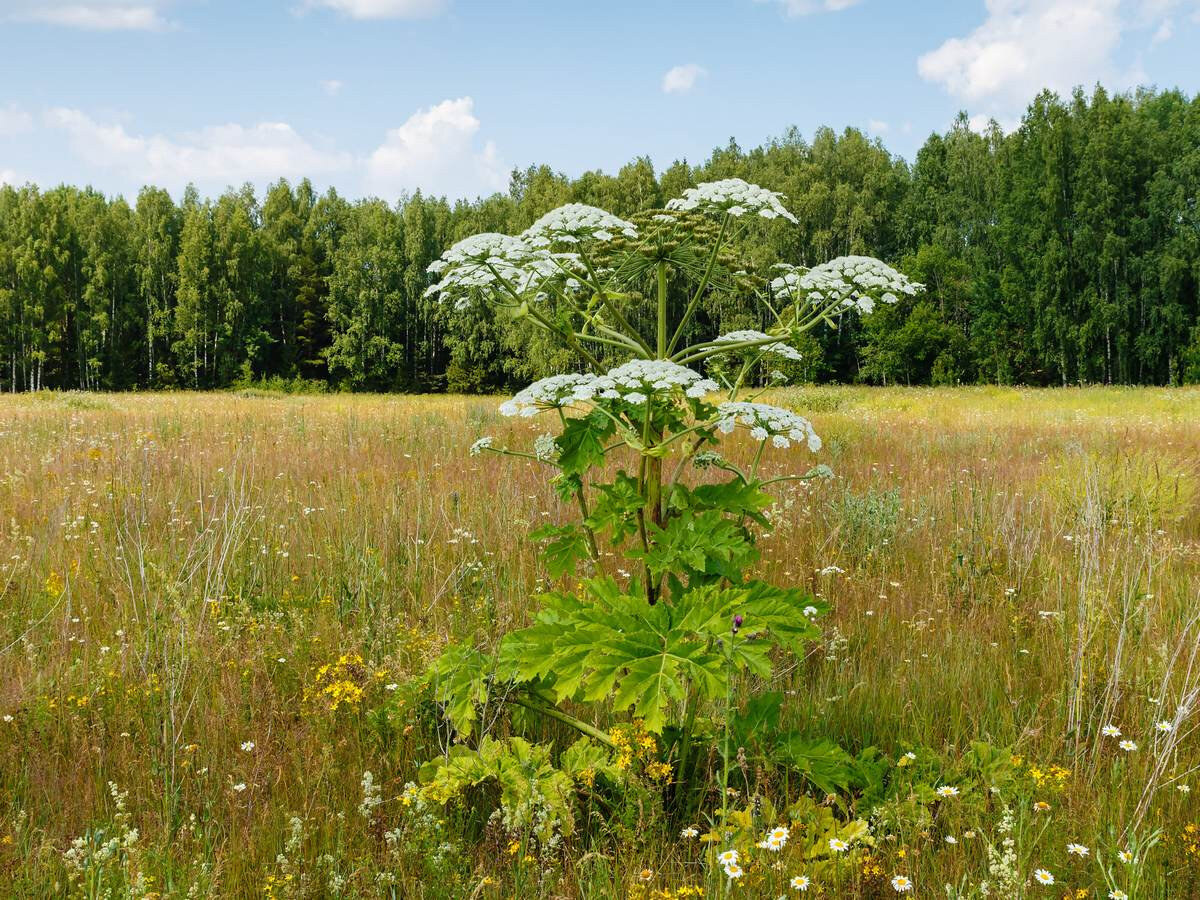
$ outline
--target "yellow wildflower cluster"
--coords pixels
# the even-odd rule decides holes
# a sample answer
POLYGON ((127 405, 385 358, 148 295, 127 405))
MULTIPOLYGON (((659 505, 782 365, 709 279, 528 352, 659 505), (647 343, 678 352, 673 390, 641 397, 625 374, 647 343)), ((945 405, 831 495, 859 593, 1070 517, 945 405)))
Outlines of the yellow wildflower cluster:
POLYGON ((1180 838, 1184 859, 1191 864, 1200 864, 1200 826, 1194 823, 1188 823, 1182 830, 1180 838))
POLYGON ((678 898, 703 897, 704 892, 702 887, 695 885, 683 885, 673 888, 668 887, 660 888, 655 888, 639 883, 635 883, 629 888, 628 900, 678 900, 678 898))
POLYGON ((878 859, 871 855, 865 855, 861 861, 861 875, 866 880, 881 879, 884 875, 884 870, 878 859))
POLYGON ((323 665, 317 670, 311 682, 305 689, 305 700, 309 702, 318 702, 334 712, 341 707, 357 708, 364 696, 364 686, 368 680, 367 671, 359 654, 341 654, 336 662, 323 665))
POLYGON ((1071 774, 1070 770, 1058 765, 1051 765, 1046 770, 1030 763, 1028 770, 1030 776, 1039 788, 1049 787, 1051 789, 1061 791, 1071 774))
POLYGON ((657 753, 657 742, 653 734, 645 731, 643 721, 639 719, 631 723, 614 726, 610 733, 617 755, 615 764, 618 769, 625 770, 630 769, 636 763, 644 763, 657 753))

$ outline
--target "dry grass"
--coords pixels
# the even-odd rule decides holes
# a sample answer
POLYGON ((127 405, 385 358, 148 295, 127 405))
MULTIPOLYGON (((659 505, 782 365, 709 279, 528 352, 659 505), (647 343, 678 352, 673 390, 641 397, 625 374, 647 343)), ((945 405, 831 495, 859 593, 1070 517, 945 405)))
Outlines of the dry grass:
MULTIPOLYGON (((657 822, 615 830, 594 848, 573 843, 517 890, 504 848, 444 829, 455 850, 384 837, 407 813, 397 797, 437 746, 427 711, 396 700, 449 638, 487 643, 526 618, 541 580, 528 527, 563 513, 538 470, 465 451, 476 436, 537 429, 498 418, 493 397, 291 397, 183 394, 0 397, 0 893, 9 896, 446 896, 624 896, 645 866, 660 887, 692 877, 687 850, 657 822), (359 814, 364 770, 382 789, 377 816, 359 814), (81 835, 90 851, 67 852, 81 835)), ((1161 829, 1163 841, 1139 860, 1140 896, 1196 896, 1200 851, 1186 840, 1200 760, 1195 731, 1200 680, 1200 391, 829 389, 784 390, 776 398, 812 415, 835 480, 782 490, 762 563, 774 581, 806 585, 833 602, 825 642, 781 676, 787 723, 856 750, 874 744, 892 756, 914 747, 948 765, 981 739, 1043 767, 1070 771, 1042 793, 1053 808, 1041 818, 1022 806, 1012 833, 1023 889, 1042 897, 1080 888, 1103 898, 1116 851, 1161 829), (1140 748, 1124 754, 1099 728, 1116 721, 1140 748), (1031 888, 1027 875, 1038 865, 1056 872, 1056 889, 1031 888), (1065 855, 1067 840, 1093 848, 1086 864, 1065 855)), ((840 895, 891 895, 886 877, 905 871, 930 898, 990 879, 986 836, 996 836, 1001 802, 983 796, 973 805, 939 805, 935 817, 877 824, 876 874, 856 875, 840 895)), ((798 455, 778 454, 771 463, 781 473, 809 464, 798 455)))

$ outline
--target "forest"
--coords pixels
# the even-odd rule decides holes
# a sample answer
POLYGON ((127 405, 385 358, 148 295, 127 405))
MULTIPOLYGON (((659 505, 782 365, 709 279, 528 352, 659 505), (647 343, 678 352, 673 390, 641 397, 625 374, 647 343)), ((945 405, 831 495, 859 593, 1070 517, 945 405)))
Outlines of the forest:
MULTIPOLYGON (((698 182, 735 176, 785 194, 800 227, 750 232, 739 249, 747 268, 774 258, 809 266, 848 253, 879 256, 928 288, 862 321, 853 315, 814 335, 787 374, 795 381, 882 384, 1175 384, 1200 382, 1200 96, 1148 89, 1113 95, 1099 88, 1064 98, 1045 91, 1030 104, 1018 127, 1006 134, 994 123, 981 135, 962 113, 946 133, 930 135, 911 164, 859 130, 818 130, 809 142, 794 127, 763 146, 745 151, 733 140, 696 166, 680 160, 663 169, 639 157, 612 175, 592 170, 572 179, 541 165, 513 172, 509 192, 467 202, 413 194, 393 203, 317 192, 309 181, 272 183, 261 198, 250 184, 207 199, 190 187, 177 202, 165 189, 147 185, 133 202, 83 187, 0 186, 0 391, 265 388, 294 390, 494 392, 563 369, 564 359, 526 321, 498 319, 483 309, 456 314, 427 293, 429 264, 458 239, 481 231, 518 232, 550 209, 569 202, 590 203, 623 217, 654 208, 698 182)), ((711 300, 692 321, 693 338, 763 326, 757 304, 711 300)))

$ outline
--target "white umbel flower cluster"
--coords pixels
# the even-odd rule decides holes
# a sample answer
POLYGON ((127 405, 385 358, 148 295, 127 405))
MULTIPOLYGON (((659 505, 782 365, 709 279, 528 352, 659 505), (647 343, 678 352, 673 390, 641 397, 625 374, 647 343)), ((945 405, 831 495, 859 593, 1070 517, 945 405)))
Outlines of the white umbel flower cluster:
POLYGON ((645 404, 650 397, 681 395, 690 398, 701 398, 720 389, 718 384, 687 367, 665 360, 633 360, 615 368, 602 375, 566 374, 551 376, 531 384, 499 407, 499 413, 508 416, 532 416, 544 410, 563 408, 579 403, 594 403, 604 401, 621 401, 636 405, 645 404))
POLYGON ((536 221, 522 234, 522 238, 530 247, 537 248, 547 247, 553 243, 578 243, 589 240, 610 241, 619 233, 630 238, 637 238, 638 232, 634 225, 602 209, 585 204, 571 203, 550 211, 536 221))
MULTIPOLYGON (((760 331, 750 330, 739 330, 724 334, 714 339, 714 343, 727 343, 734 344, 767 340, 772 336, 760 331)), ((798 350, 782 341, 778 341, 774 343, 760 345, 750 349, 754 352, 770 353, 794 361, 802 361, 802 356, 798 350)))
POLYGON ((571 279, 563 274, 563 265, 569 269, 577 267, 577 261, 571 254, 551 254, 548 250, 534 248, 520 238, 497 233, 481 233, 467 238, 453 245, 428 267, 427 271, 442 277, 427 289, 425 294, 455 295, 457 308, 462 309, 469 305, 471 294, 481 289, 507 290, 497 283, 502 280, 519 295, 524 295, 549 278, 563 278, 568 287, 574 286, 571 279))
POLYGON ((595 381, 595 376, 588 374, 576 374, 572 373, 551 376, 540 380, 528 386, 498 408, 501 415, 530 417, 544 410, 567 407, 587 397, 580 396, 581 389, 585 390, 595 381))
POLYGON ((637 405, 646 402, 647 398, 653 395, 681 393, 690 398, 701 398, 710 393, 719 390, 719 385, 714 381, 687 367, 665 360, 652 360, 636 359, 617 367, 604 375, 596 377, 587 389, 592 397, 607 400, 618 400, 637 405))
POLYGON ((736 217, 754 213, 765 219, 783 218, 797 225, 798 220, 782 204, 783 195, 736 178, 730 178, 712 182, 703 183, 696 187, 685 190, 683 196, 669 201, 666 205, 668 209, 689 210, 720 210, 736 217))
POLYGON ((783 264, 778 266, 784 273, 771 281, 771 288, 778 297, 821 305, 837 301, 840 308, 855 307, 864 314, 872 312, 877 301, 890 304, 898 302, 898 294, 914 295, 924 290, 924 285, 912 281, 892 267, 875 258, 862 256, 842 256, 807 270, 783 264))
POLYGON ((774 447, 788 449, 793 442, 806 444, 812 452, 817 452, 822 446, 821 440, 808 420, 788 410, 768 404, 748 402, 727 402, 718 405, 717 428, 724 433, 730 433, 739 425, 749 428, 751 437, 758 441, 771 440, 774 447))

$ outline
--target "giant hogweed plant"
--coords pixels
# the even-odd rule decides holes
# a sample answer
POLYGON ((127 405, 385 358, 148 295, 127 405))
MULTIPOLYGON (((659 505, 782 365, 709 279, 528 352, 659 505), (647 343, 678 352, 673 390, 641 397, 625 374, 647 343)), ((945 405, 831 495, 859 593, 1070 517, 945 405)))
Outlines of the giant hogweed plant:
MULTIPOLYGON (((626 713, 663 751, 652 776, 669 785, 673 804, 685 811, 696 801, 701 762, 696 745, 720 733, 705 722, 707 710, 730 708, 734 680, 746 673, 768 680, 780 655, 799 652, 820 633, 814 622, 827 608, 801 589, 770 584, 751 576, 757 530, 767 528, 772 484, 828 474, 825 467, 768 479, 759 474, 764 453, 801 448, 817 453, 822 443, 808 420, 790 410, 760 402, 755 388, 765 361, 799 359, 794 345, 804 333, 853 309, 863 314, 922 288, 876 259, 846 256, 810 269, 780 263, 763 278, 746 271, 734 250, 770 221, 796 223, 778 194, 733 178, 691 188, 664 209, 625 220, 593 207, 573 203, 546 214, 521 235, 479 234, 458 242, 429 268, 439 280, 428 289, 460 310, 481 302, 526 319, 574 352, 579 369, 539 380, 499 407, 504 416, 546 417, 556 430, 527 449, 500 446, 487 436, 474 443, 471 453, 498 453, 547 466, 558 496, 575 508, 575 521, 534 531, 552 577, 586 569, 578 590, 545 593, 530 625, 506 635, 489 651, 459 644, 448 647, 430 672, 434 698, 455 733, 451 750, 422 770, 426 793, 440 802, 489 778, 501 783, 508 825, 531 824, 528 782, 542 780, 541 798, 554 809, 541 815, 539 840, 570 821, 567 798, 573 779, 627 769, 632 751, 598 723, 626 713), (516 738, 497 738, 501 710, 515 706, 557 720, 582 734, 555 770, 548 753, 516 738), (767 331, 743 330, 688 344, 702 302, 753 295, 772 324, 767 331), (749 466, 737 466, 715 452, 722 439, 740 429, 759 445, 749 466), (606 556, 623 557, 634 574, 622 580, 604 573, 606 556)), ((729 728, 725 726, 722 753, 729 778, 729 728)))

